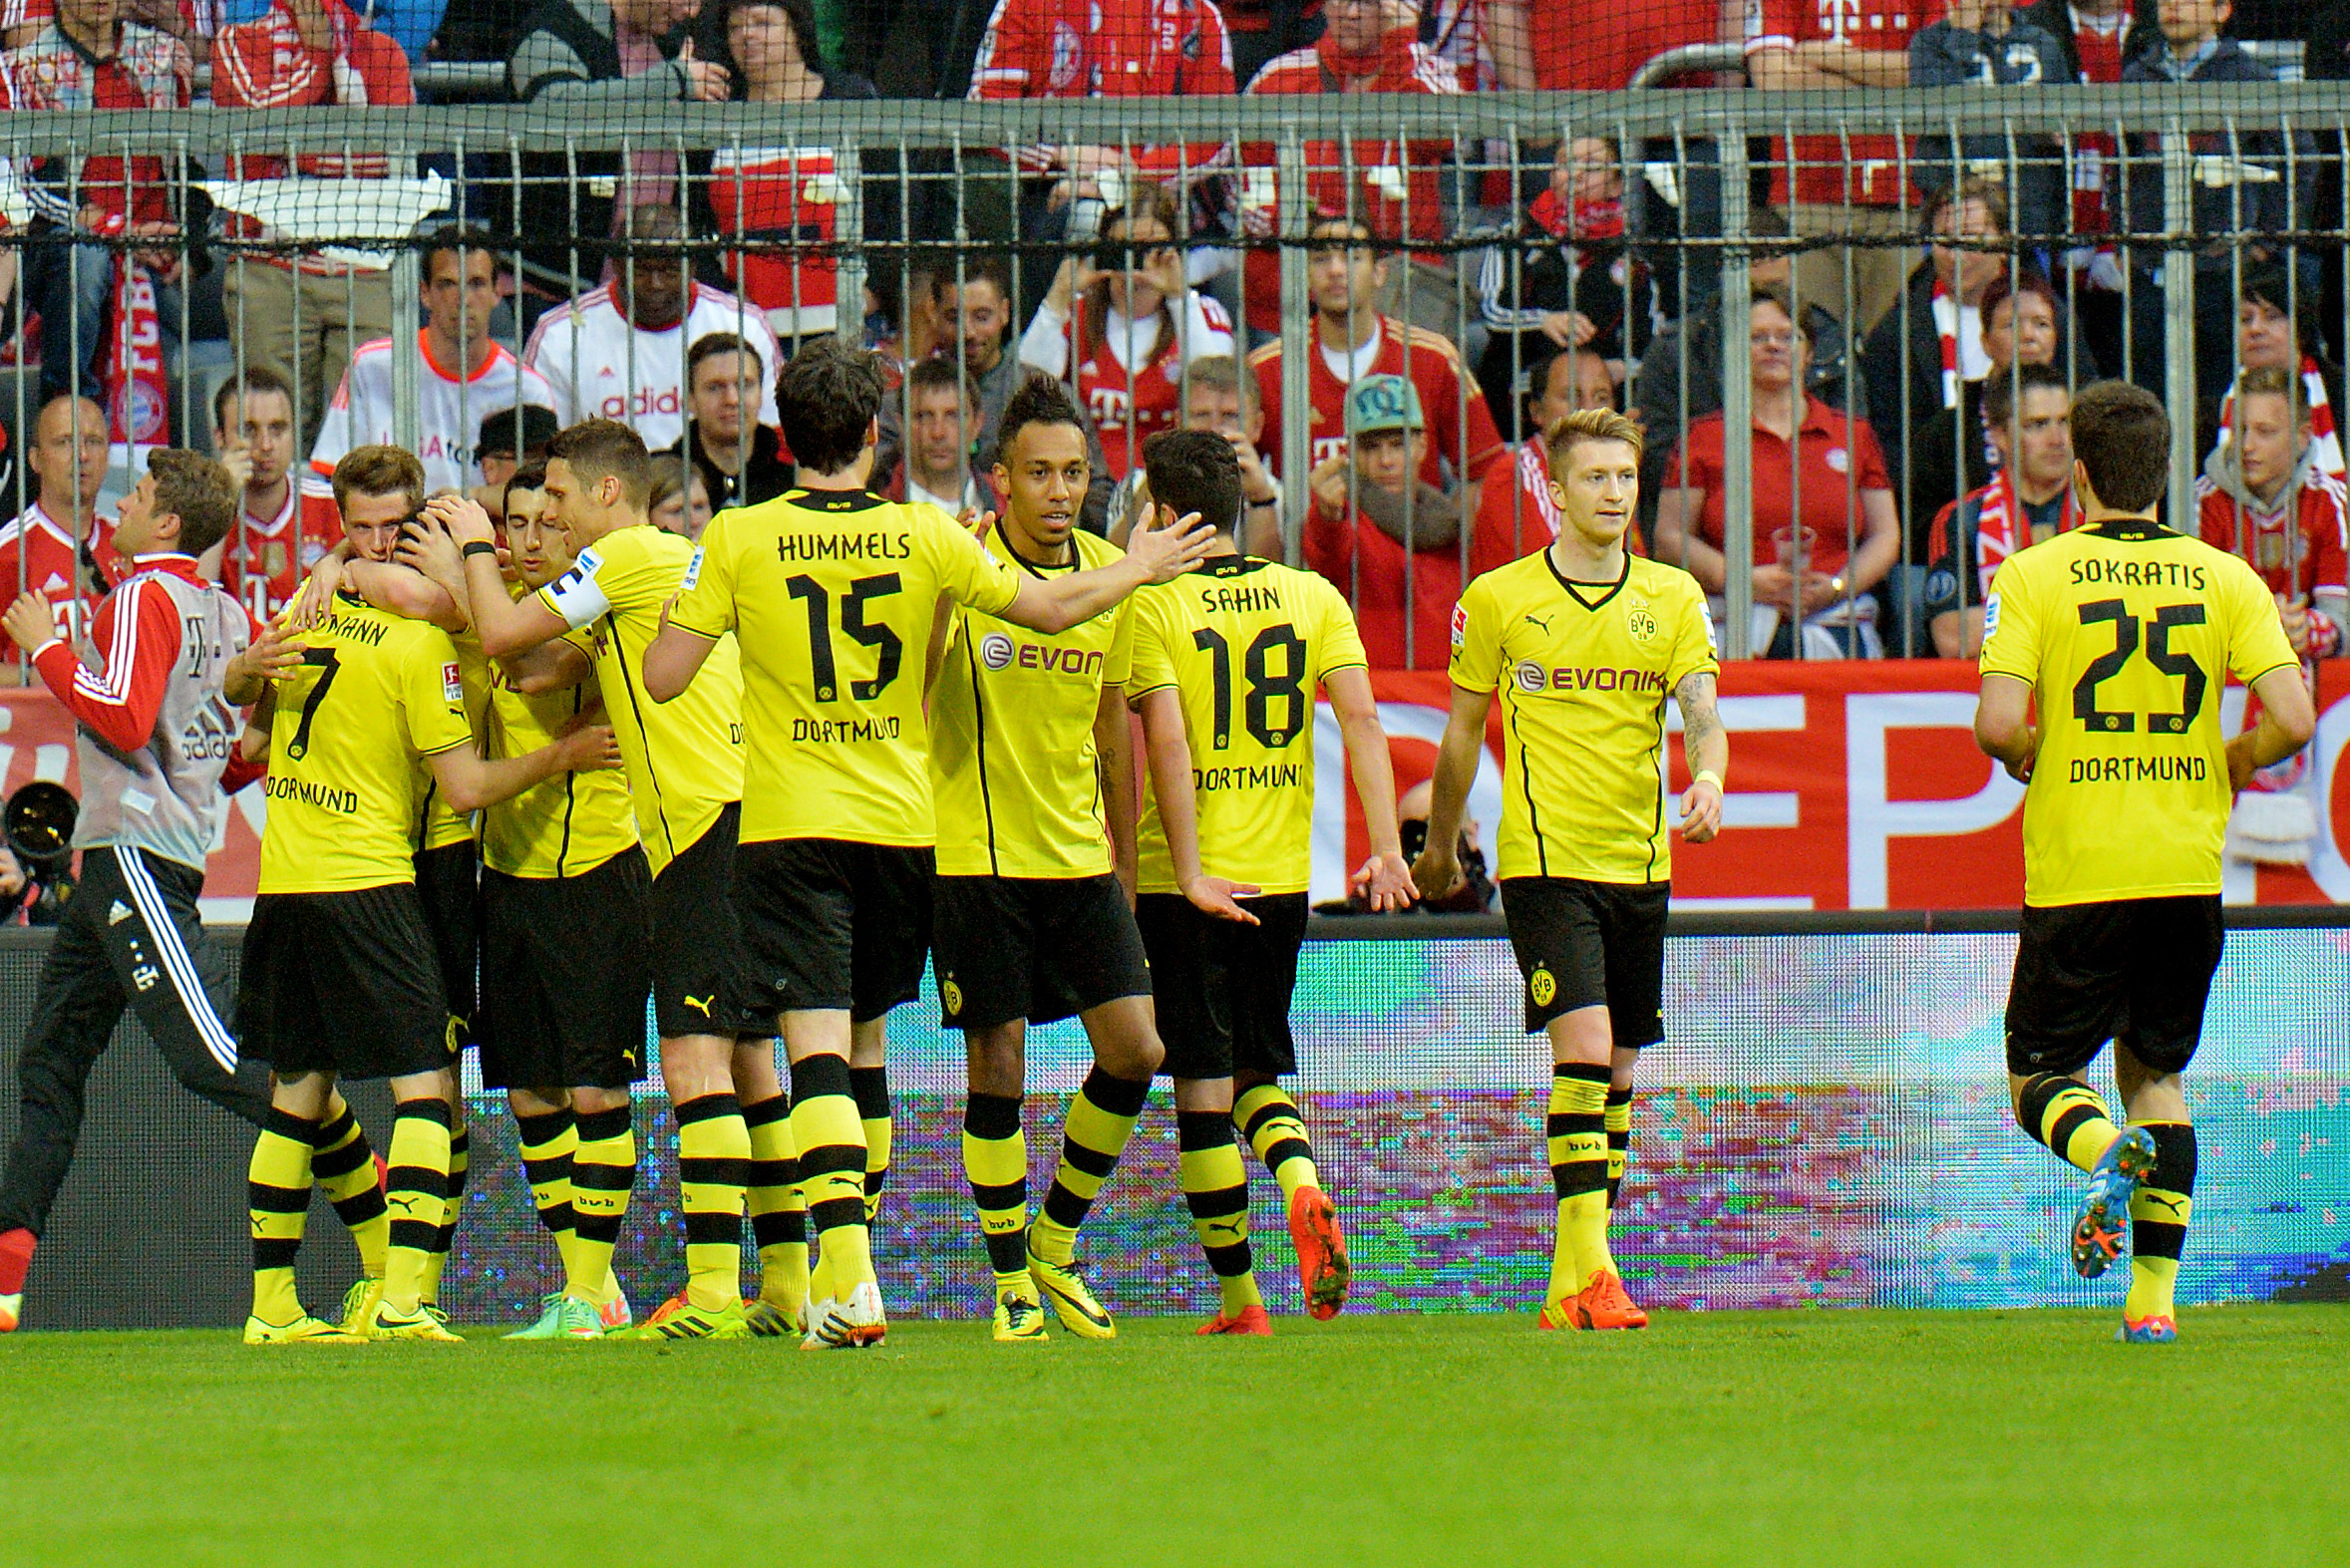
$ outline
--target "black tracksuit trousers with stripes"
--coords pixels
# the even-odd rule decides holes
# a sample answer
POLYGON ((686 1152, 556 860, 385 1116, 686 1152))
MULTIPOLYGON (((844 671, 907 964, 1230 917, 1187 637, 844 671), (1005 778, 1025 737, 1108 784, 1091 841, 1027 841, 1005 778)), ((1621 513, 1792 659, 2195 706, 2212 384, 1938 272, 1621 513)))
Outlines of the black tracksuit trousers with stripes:
POLYGON ((0 1183, 0 1231, 21 1227, 40 1234, 72 1161, 83 1118, 86 1082, 127 1007, 134 1009, 182 1085, 258 1126, 270 1104, 267 1070, 258 1063, 238 1065, 223 955, 203 941, 197 906, 201 871, 127 845, 91 848, 84 853, 81 879, 57 926, 18 1060, 21 1115, 0 1183))

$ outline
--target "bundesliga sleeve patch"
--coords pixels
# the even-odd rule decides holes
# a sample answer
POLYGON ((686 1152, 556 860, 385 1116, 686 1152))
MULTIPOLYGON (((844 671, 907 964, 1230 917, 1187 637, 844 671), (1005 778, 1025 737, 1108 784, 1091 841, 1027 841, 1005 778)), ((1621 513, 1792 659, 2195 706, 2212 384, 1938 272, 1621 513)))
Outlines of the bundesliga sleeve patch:
POLYGON ((1451 629, 1451 644, 1456 650, 1465 646, 1469 623, 1468 613, 1465 604, 1456 603, 1452 618, 1451 629))
POLYGON ((681 582, 681 592, 690 592, 696 587, 705 556, 704 546, 697 544, 690 557, 681 582))
POLYGON ((442 669, 445 695, 446 700, 452 703, 462 703, 464 696, 461 666, 454 662, 445 662, 442 669))
POLYGON ((1986 643, 1996 632, 1998 624, 2000 604, 2000 595, 1994 591, 1986 600, 1984 608, 1984 619, 1983 636, 1986 643))

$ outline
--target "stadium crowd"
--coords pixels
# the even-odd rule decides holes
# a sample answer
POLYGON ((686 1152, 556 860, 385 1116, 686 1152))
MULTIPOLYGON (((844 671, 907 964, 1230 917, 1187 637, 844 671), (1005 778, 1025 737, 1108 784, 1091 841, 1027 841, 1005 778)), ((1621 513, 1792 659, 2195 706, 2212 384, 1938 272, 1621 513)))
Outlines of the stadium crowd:
MULTIPOLYGON (((1024 146, 951 179, 917 149, 862 155, 863 297, 839 299, 837 154, 809 146, 525 157, 519 192, 476 177, 471 212, 518 199, 519 232, 427 256, 416 382, 428 482, 496 501, 490 417, 518 456, 582 417, 617 418, 678 464, 669 507, 682 525, 789 484, 773 387, 801 343, 839 331, 884 353, 892 383, 876 489, 985 506, 1000 411, 1030 369, 1063 381, 1088 421, 1087 528, 1116 537, 1136 503, 1141 443, 1165 428, 1222 428, 1243 455, 1255 547, 1300 558, 1349 594, 1377 665, 1441 669, 1444 615, 1465 581, 1553 537, 1539 436, 1563 412, 1602 405, 1632 413, 1648 434, 1638 545, 1691 568, 1721 606, 1724 452, 1713 254, 1719 203, 1692 162, 1675 197, 1604 140, 1508 145, 1384 140, 1309 142, 1311 470, 1284 500, 1277 184, 1269 146, 1024 146), (1405 387, 1374 429, 1352 424, 1350 394, 1391 376, 1405 387)), ((499 62, 500 95, 616 128, 685 101, 803 104, 963 93, 976 100, 1620 89, 1635 80, 1789 93, 1983 82, 2270 81, 2284 42, 2306 76, 2350 76, 2350 25, 2339 8, 2189 0, 1938 0, 1897 8, 1681 0, 1631 10, 1579 0, 1008 0, 920 8, 885 0, 581 0, 352 8, 342 0, 10 0, 0 11, 0 101, 13 110, 414 104, 420 64, 499 62), (1693 70, 1651 64, 1690 46, 1719 46, 1693 70)), ((2167 228, 2150 137, 1994 138, 1775 142, 1755 183, 1753 647, 1778 657, 1935 656, 1972 612, 2019 507, 2007 470, 2030 366, 2056 366, 2069 388, 2117 373, 2160 391, 2165 369, 2161 250, 2125 238, 2167 228)), ((25 160, 15 248, 0 252, 0 334, 25 393, 0 421, 28 456, 0 565, 88 545, 82 573, 19 571, 67 604, 104 585, 109 487, 72 499, 89 409, 119 447, 173 410, 207 411, 178 436, 247 473, 247 505, 214 569, 260 614, 279 609, 337 526, 327 479, 342 453, 393 434, 392 276, 373 258, 279 242, 155 157, 25 160), (127 373, 113 346, 151 328, 162 364, 127 373)), ((2341 247, 2211 242, 2193 256, 2198 449, 2231 530, 2299 597, 2341 586, 2274 538, 2340 528, 2341 247), (2259 492, 2232 434, 2243 377, 2270 368, 2291 382, 2285 481, 2259 492)), ((2256 171, 2196 188, 2195 233, 2339 227, 2338 147, 2261 129, 2231 150, 2256 171)), ((394 172, 381 153, 231 157, 196 178, 353 180, 394 172)))

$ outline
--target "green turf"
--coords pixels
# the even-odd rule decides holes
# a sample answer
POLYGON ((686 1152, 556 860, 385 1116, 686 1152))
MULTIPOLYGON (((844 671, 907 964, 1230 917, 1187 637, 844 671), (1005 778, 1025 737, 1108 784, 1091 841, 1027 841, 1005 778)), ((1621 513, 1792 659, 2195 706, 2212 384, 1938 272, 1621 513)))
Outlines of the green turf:
POLYGON ((2350 1478, 2339 1458, 2350 1423, 2350 1307, 2191 1310, 2173 1349, 2115 1346, 2110 1314, 1810 1312, 1663 1315, 1645 1336, 1536 1335, 1525 1317, 1396 1317, 1281 1324, 1273 1342, 1197 1342, 1178 1321, 1129 1321, 1119 1343, 996 1348, 971 1324, 899 1324, 881 1353, 806 1355, 777 1342, 695 1346, 497 1344, 248 1351, 220 1333, 20 1335, 0 1339, 0 1558, 13 1563, 631 1563, 1019 1564, 1077 1568, 1109 1563, 2007 1564, 2316 1563, 2350 1561, 2350 1478))

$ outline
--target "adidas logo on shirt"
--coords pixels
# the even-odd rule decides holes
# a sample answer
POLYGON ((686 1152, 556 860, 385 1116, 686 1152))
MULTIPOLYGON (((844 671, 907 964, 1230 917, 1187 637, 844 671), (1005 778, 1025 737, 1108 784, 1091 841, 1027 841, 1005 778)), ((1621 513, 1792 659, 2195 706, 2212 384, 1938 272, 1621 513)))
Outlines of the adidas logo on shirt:
POLYGON ((118 899, 111 903, 108 918, 109 927, 121 924, 132 917, 133 911, 118 899))

